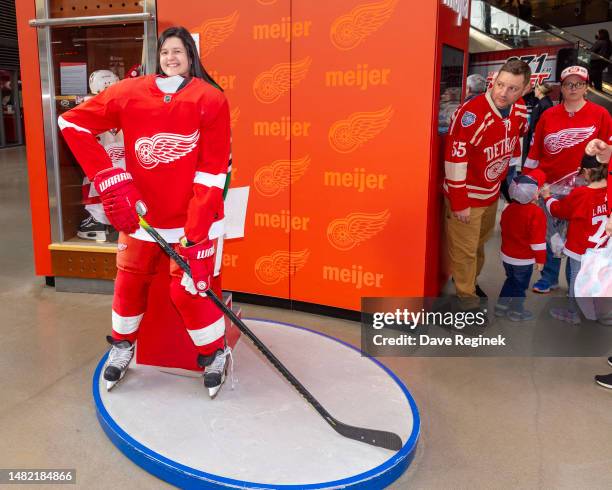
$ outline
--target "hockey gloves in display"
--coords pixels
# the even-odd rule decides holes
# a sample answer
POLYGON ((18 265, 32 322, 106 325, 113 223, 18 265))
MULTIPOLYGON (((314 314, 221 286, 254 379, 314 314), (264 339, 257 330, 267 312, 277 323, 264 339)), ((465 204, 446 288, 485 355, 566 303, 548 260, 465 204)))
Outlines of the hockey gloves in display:
POLYGON ((182 257, 186 259, 191 270, 192 277, 190 278, 185 272, 180 284, 190 293, 194 295, 198 293, 203 296, 209 288, 214 269, 215 255, 215 244, 209 239, 205 239, 199 243, 192 245, 185 240, 177 247, 177 251, 182 257))
POLYGON ((131 174, 119 168, 108 168, 97 173, 94 179, 94 185, 101 197, 104 210, 111 224, 118 230, 127 233, 133 233, 139 228, 139 218, 134 207, 138 201, 142 201, 141 196, 134 184, 131 174))

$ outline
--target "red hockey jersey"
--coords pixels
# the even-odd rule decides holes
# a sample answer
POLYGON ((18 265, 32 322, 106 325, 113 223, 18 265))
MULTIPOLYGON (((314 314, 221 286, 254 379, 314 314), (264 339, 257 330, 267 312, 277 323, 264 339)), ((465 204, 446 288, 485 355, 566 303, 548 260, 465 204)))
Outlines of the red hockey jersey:
POLYGON ((524 204, 513 202, 506 207, 502 213, 500 226, 502 239, 501 248, 501 255, 503 262, 515 265, 527 265, 537 263, 543 264, 546 260, 546 217, 543 210, 534 203, 524 204))
POLYGON ((531 146, 524 166, 527 174, 529 169, 540 168, 547 176, 547 182, 552 184, 579 168, 587 143, 593 139, 598 138, 609 143, 612 135, 612 120, 606 109, 588 100, 583 107, 572 115, 568 113, 563 104, 559 104, 544 112, 537 124, 531 146))
POLYGON ((607 187, 594 189, 589 187, 577 187, 568 196, 560 200, 551 197, 546 200, 546 205, 550 213, 556 217, 569 220, 566 243, 564 249, 564 254, 580 262, 582 256, 588 248, 592 248, 605 238, 605 226, 608 218, 607 197, 607 187))
POLYGON ((513 105, 507 118, 503 118, 487 92, 468 101, 457 111, 450 127, 445 154, 445 170, 444 191, 450 202, 450 206, 453 211, 463 210, 469 207, 482 207, 490 205, 498 198, 501 181, 505 176, 512 158, 520 159, 520 138, 528 129, 527 111, 522 99, 513 105))
MULTIPOLYGON (((111 161, 104 149, 96 140, 95 135, 114 128, 123 130, 125 150, 126 170, 132 174, 135 184, 148 208, 147 219, 168 241, 175 243, 183 234, 196 243, 207 237, 215 238, 223 234, 223 203, 222 194, 225 183, 230 149, 230 121, 228 104, 225 95, 213 86, 197 78, 192 78, 185 87, 173 94, 166 94, 158 88, 154 75, 120 81, 98 95, 60 116, 59 125, 63 136, 88 177, 92 179, 101 170, 111 167, 111 161)), ((143 230, 139 230, 131 236, 144 240, 151 240, 143 230)))

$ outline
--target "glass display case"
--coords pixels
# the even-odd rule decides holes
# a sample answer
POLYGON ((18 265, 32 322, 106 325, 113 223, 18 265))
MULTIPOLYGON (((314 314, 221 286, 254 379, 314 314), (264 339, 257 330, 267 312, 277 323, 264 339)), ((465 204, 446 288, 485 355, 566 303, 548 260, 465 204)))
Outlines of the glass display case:
MULTIPOLYGON (((99 199, 59 132, 57 121, 58 116, 84 102, 110 84, 131 76, 137 76, 154 71, 156 32, 154 13, 154 0, 111 3, 82 0, 42 0, 37 3, 37 19, 29 23, 38 29, 46 155, 52 240, 55 245, 77 245, 112 246, 118 234, 100 218, 101 206, 99 199)), ((114 164, 121 163, 115 148, 123 146, 120 130, 96 135, 99 142, 105 147, 114 164)))

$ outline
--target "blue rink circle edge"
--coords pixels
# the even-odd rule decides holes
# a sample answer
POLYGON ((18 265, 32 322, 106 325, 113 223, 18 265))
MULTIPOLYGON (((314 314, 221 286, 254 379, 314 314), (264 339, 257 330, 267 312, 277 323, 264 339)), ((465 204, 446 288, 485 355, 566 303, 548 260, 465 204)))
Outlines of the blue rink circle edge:
MULTIPOLYGON (((250 482, 227 478, 188 467, 161 455, 138 442, 120 427, 109 414, 102 401, 99 388, 99 382, 108 354, 107 352, 97 365, 93 378, 92 389, 97 418, 106 435, 121 452, 133 462, 148 472, 165 481, 180 488, 189 489, 217 489, 240 488, 279 489, 277 490, 343 488, 376 490, 388 486, 404 473, 414 458, 420 432, 420 416, 416 403, 404 383, 387 367, 377 359, 368 357, 391 377, 402 390, 411 408, 413 419, 413 427, 409 438, 399 451, 382 464, 370 470, 345 479, 313 484, 275 485, 250 482)), ((361 353, 359 349, 335 337, 303 327, 287 323, 257 318, 245 318, 245 320, 257 321, 299 329, 333 340, 351 349, 361 353)))

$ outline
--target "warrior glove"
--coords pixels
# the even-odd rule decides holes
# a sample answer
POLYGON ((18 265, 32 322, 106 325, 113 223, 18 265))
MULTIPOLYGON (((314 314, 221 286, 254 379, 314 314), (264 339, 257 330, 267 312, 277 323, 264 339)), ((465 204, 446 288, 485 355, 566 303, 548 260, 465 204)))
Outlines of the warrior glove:
POLYGON ((139 228, 139 218, 135 208, 138 201, 142 201, 141 195, 134 184, 131 174, 119 168, 110 168, 98 172, 94 178, 94 185, 101 198, 105 213, 111 224, 118 230, 127 233, 133 233, 139 228))
POLYGON ((192 245, 187 241, 183 239, 182 244, 177 247, 178 253, 187 261, 191 271, 191 278, 184 272, 181 284, 190 294, 194 295, 198 293, 202 296, 206 296, 206 291, 209 289, 212 275, 214 271, 215 253, 215 245, 210 239, 206 239, 196 244, 192 245))

